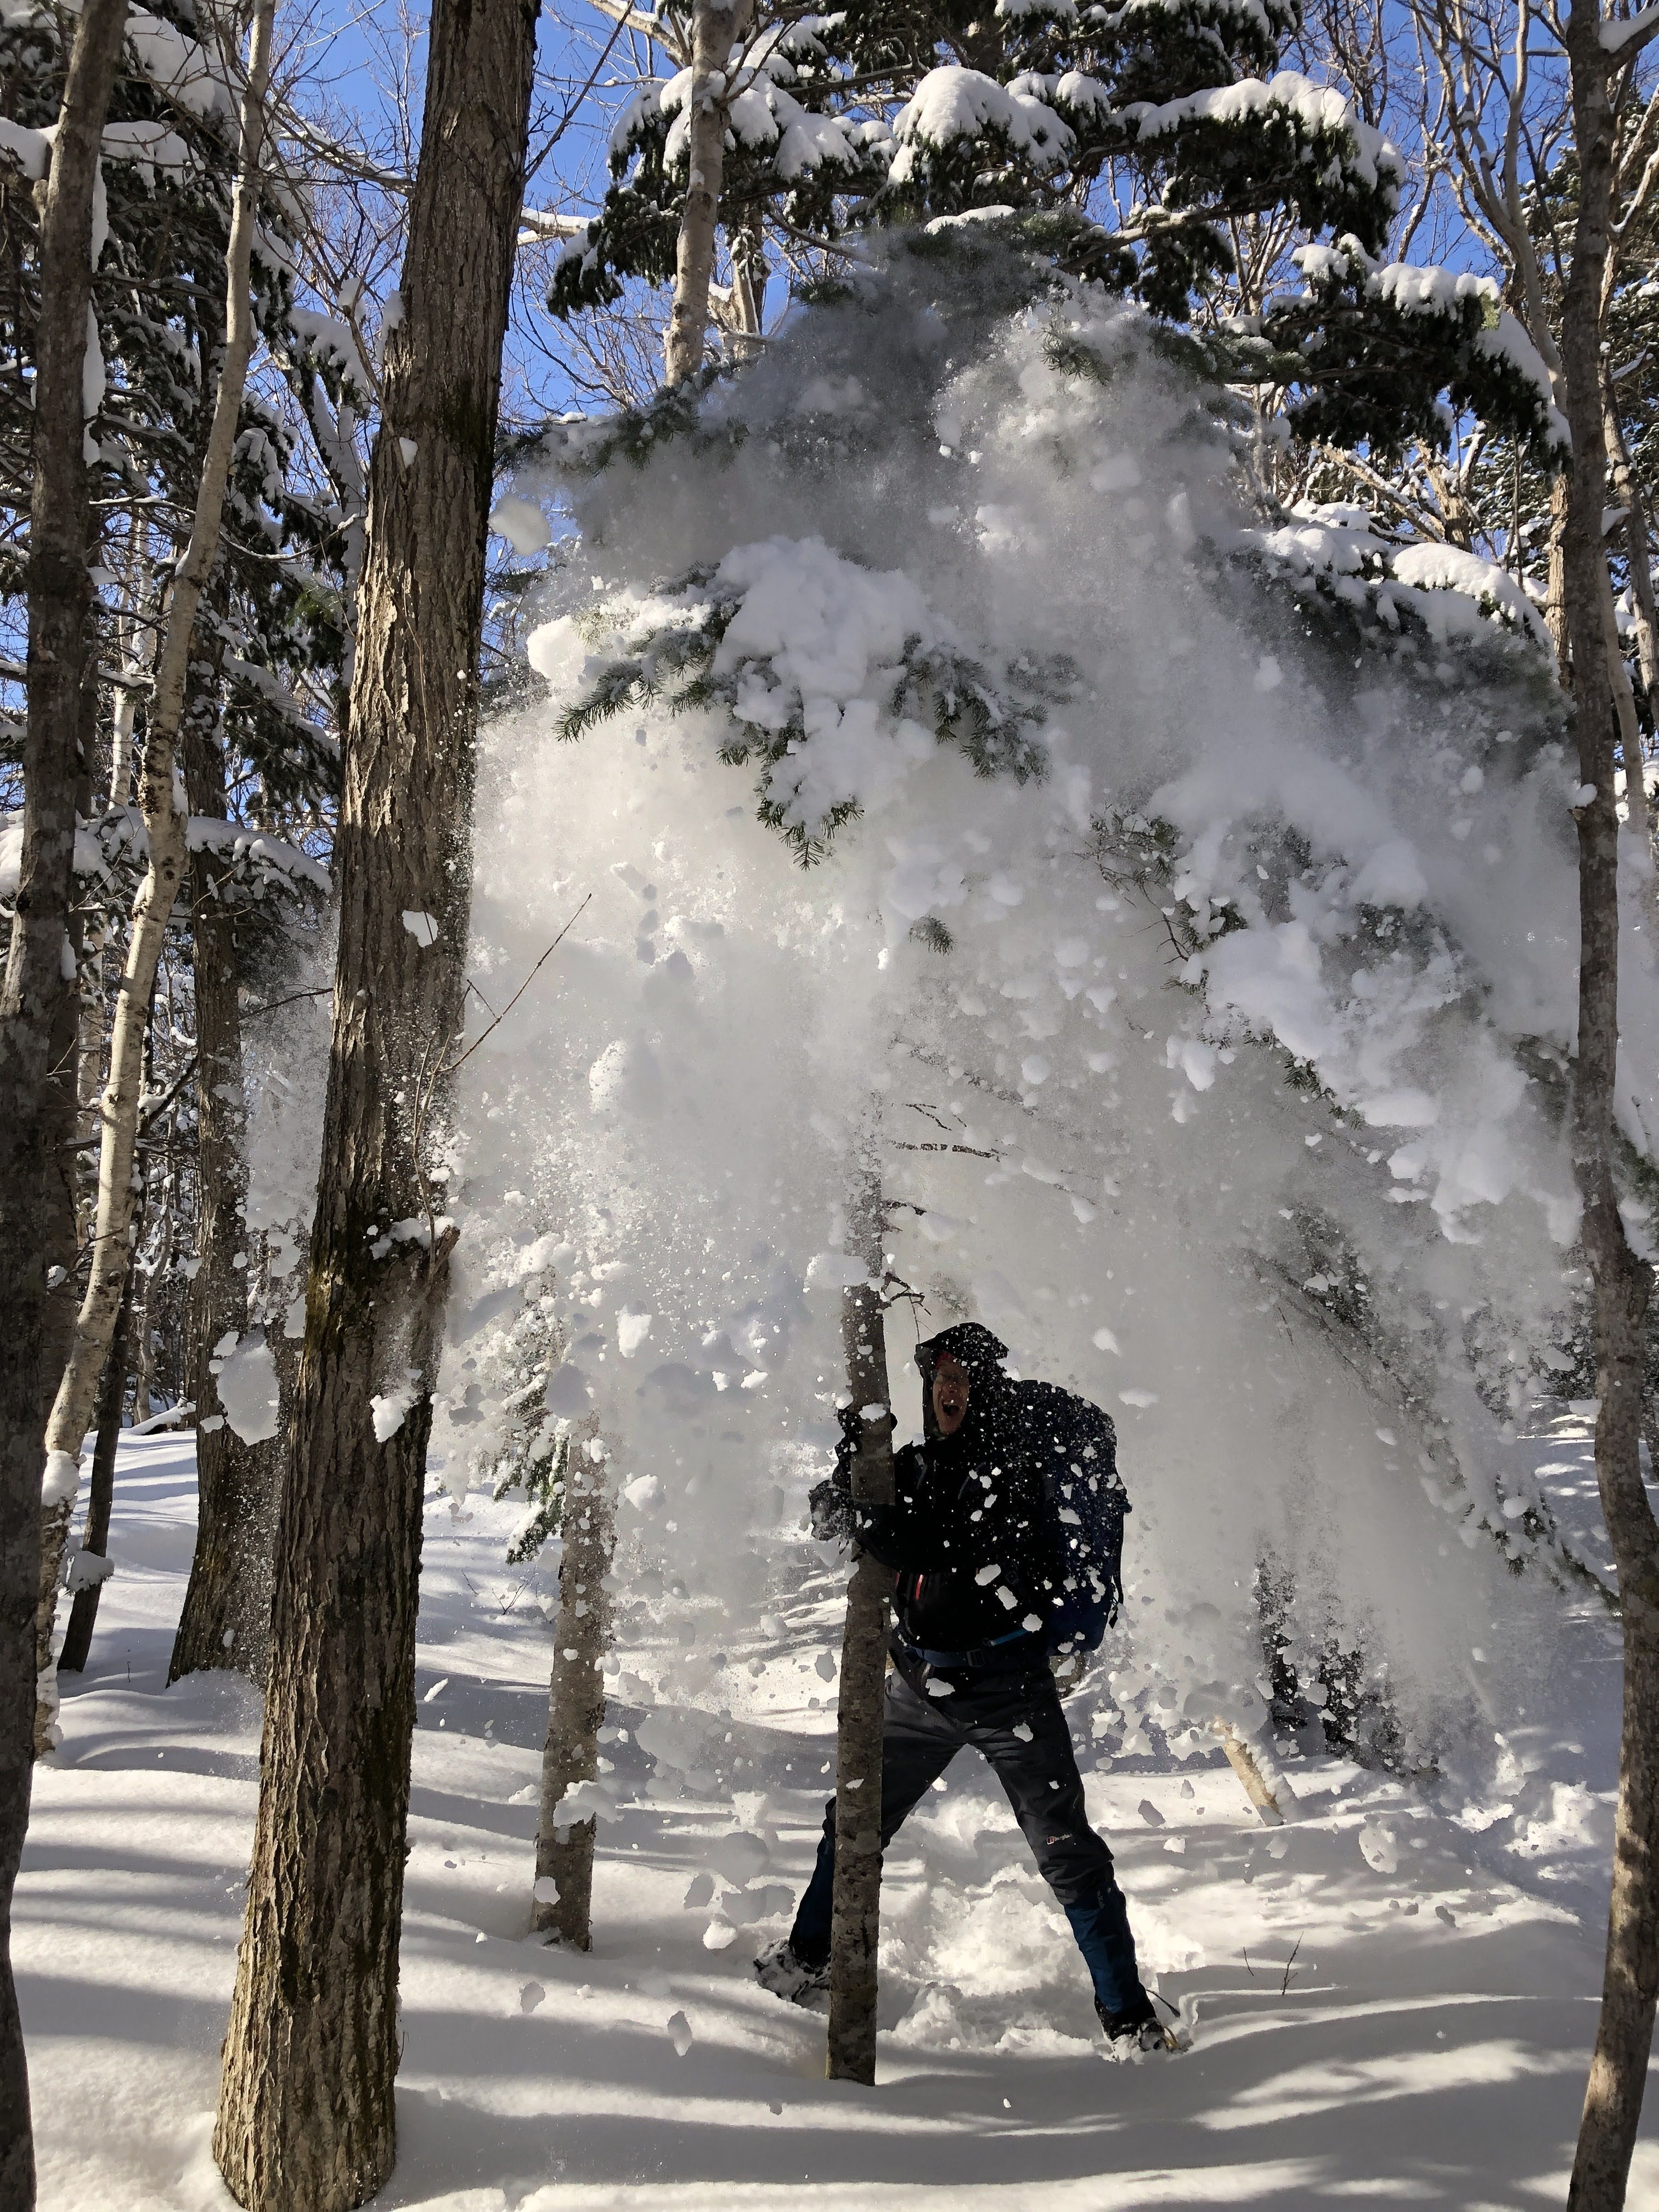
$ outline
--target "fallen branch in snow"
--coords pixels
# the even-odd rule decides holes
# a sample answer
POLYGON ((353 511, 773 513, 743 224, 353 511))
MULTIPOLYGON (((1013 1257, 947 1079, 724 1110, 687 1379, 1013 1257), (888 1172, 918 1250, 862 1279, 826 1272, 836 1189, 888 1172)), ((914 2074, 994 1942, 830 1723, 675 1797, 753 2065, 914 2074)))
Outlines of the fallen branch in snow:
POLYGON ((144 1436, 165 1428, 179 1425, 196 1413, 196 1401, 188 1400, 161 1413, 150 1416, 142 1422, 132 1425, 125 1433, 129 1437, 144 1436))
POLYGON ((1295 1960, 1299 1953, 1303 1938, 1299 1935, 1290 1957, 1285 1965, 1280 1987, 1280 1996, 1287 1995, 1295 1960))

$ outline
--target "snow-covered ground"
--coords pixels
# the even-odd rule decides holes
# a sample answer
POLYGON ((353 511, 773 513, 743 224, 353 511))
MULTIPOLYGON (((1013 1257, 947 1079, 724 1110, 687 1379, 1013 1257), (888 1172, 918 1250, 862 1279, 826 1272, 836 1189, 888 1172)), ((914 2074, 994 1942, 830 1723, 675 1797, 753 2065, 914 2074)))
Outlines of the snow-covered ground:
MULTIPOLYGON (((380 2203, 465 2212, 737 2212, 737 2207, 994 2206, 1000 2212, 1375 2202, 1518 2212, 1562 2203, 1595 2014, 1617 1717, 1617 1636, 1595 1597, 1563 1602, 1553 1709, 1491 1715, 1509 1750, 1510 1795, 1473 1804, 1449 1781, 1427 1794, 1330 1759, 1291 1763, 1299 1814, 1284 1830, 1261 1828, 1226 1767, 1105 1764, 1088 1775, 1091 1814, 1114 1845, 1146 1964, 1195 2030, 1190 2055, 1109 2068, 1098 2057, 1083 1969, 985 1768, 965 1755, 890 1856, 883 1902, 885 2011, 876 2090, 823 2081, 823 2023, 760 1992, 748 1961, 806 1875, 832 1752, 836 1583, 805 1544, 759 1623, 714 1620, 706 1711, 643 1714, 651 1624, 627 1613, 611 1758, 623 1809, 603 1832, 591 1955, 560 1954, 526 1936, 550 1637, 531 1577, 501 1563, 522 1508, 474 1498, 459 1520, 440 1492, 428 1511, 403 1977, 400 2163, 380 2203), (634 1741, 643 1723, 647 1745, 704 1731, 712 1778, 696 1796, 634 1741), (707 1874, 722 1858, 748 1887, 711 1919, 707 1874), (768 1864, 718 1849, 735 1824, 766 1844, 768 1864)), ((45 2212, 229 2207, 208 2148, 257 1788, 258 1699, 229 1676, 162 1686, 194 1527, 190 1445, 157 1436, 131 1442, 120 1459, 108 1584, 88 1674, 64 1685, 65 1750, 40 1768, 15 1924, 45 2212)), ((1523 1449, 1591 1555, 1598 1540, 1583 1426, 1561 1415, 1523 1449)), ((1659 2207, 1659 2103, 1651 2102, 1630 2204, 1659 2207)))

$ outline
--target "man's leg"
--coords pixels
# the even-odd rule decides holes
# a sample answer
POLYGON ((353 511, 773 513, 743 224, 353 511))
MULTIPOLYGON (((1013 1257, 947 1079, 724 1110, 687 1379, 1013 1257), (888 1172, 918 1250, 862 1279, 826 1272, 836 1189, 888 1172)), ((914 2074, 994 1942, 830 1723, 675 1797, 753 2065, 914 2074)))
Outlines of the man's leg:
MULTIPOLYGON (((943 1773, 965 1737, 940 1709, 954 1700, 921 1698, 896 1668, 887 1677, 884 1720, 881 1843, 884 1850, 933 1781, 943 1773)), ((789 1941, 797 1958, 805 1965, 816 1966, 828 1960, 830 1942, 835 1850, 835 1799, 829 1800, 814 1873, 799 1905, 789 1941)))
POLYGON ((957 1717, 967 1740, 988 1757, 1044 1876, 1066 1912, 1089 1972, 1102 2020, 1138 2022, 1154 2014, 1140 1981, 1132 1934, 1109 1850, 1088 1825, 1082 1785, 1066 1718, 1054 1680, 1046 1670, 1014 1677, 988 1677, 974 1687, 957 1717))

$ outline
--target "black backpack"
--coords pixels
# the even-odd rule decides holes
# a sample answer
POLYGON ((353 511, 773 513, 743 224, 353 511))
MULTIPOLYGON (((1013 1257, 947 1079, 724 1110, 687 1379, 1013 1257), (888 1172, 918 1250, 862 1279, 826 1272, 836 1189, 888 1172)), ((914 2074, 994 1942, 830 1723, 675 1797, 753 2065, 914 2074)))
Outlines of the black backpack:
POLYGON ((1025 1417, 1043 1438, 1043 1481, 1054 1547, 1060 1569, 1060 1584, 1050 1608, 1046 1639, 1052 1653, 1096 1650, 1117 1614, 1122 1595, 1121 1559, 1125 1519, 1132 1509, 1116 1468, 1115 1426, 1109 1416, 1085 1399, 1053 1385, 1036 1383, 1021 1386, 1030 1397, 1025 1417))

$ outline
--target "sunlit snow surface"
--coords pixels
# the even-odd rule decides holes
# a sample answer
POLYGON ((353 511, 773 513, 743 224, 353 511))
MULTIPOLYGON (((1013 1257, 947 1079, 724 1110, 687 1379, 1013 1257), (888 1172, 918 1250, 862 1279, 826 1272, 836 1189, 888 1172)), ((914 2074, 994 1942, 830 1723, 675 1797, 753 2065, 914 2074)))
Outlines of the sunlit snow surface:
MULTIPOLYGON (((592 1955, 561 1955, 526 1936, 536 1784, 551 1638, 520 1575, 500 1565, 514 1511, 475 1498, 459 1520, 436 1494, 427 1516, 402 1994, 407 2042, 398 2093, 399 2166, 377 2204, 475 2212, 725 2212, 725 2208, 982 2205, 997 2212, 1253 2204, 1304 2210, 1358 2200, 1522 2212, 1563 2201, 1599 1985, 1617 1699, 1617 1642, 1597 1600, 1571 1601, 1560 1613, 1546 1694, 1495 1719, 1515 1757, 1504 1794, 1471 1798, 1452 1782, 1421 1793, 1330 1759, 1288 1762, 1302 1813, 1287 1830, 1262 1830, 1224 1766, 1105 1763, 1088 1772, 1091 1811, 1114 1845, 1147 1965, 1196 2031, 1191 2055, 1109 2069, 1096 2056, 1083 1970, 986 1770, 965 1753, 890 1854, 884 1893, 884 2018, 874 2094, 823 2081, 823 2021, 763 1995, 749 1978, 752 1948, 786 1924, 777 1909, 709 1949, 710 1907, 681 1901, 716 1861, 747 1877, 715 1922, 725 1926, 799 1888, 815 1840, 835 1694, 814 1663, 836 1644, 836 1582, 808 1545, 781 1545, 763 1626, 695 1607, 709 1681, 696 1706, 636 1701, 660 1657, 659 1607, 625 1608, 618 1656, 636 1695, 611 1711, 630 1740, 608 1746, 624 1808, 600 1848, 592 1955), (651 1723, 707 1742, 719 1797, 692 1796, 632 1747, 651 1723), (735 1826, 760 1843, 720 1848, 735 1826)), ((208 2149, 257 1785, 258 1700, 233 1676, 161 1687, 190 1553, 193 1494, 187 1446, 158 1437, 129 1445, 119 1462, 108 1583, 88 1674, 64 1685, 65 1753, 39 1767, 15 1934, 46 2212, 228 2212, 208 2149)), ((1563 1417, 1518 1451, 1565 1498, 1593 1553, 1583 1426, 1563 1417)), ((1630 2204, 1659 2204, 1659 2112, 1649 2114, 1630 2204)), ((1089 1689, 1073 1717, 1086 1745, 1089 1689)))

